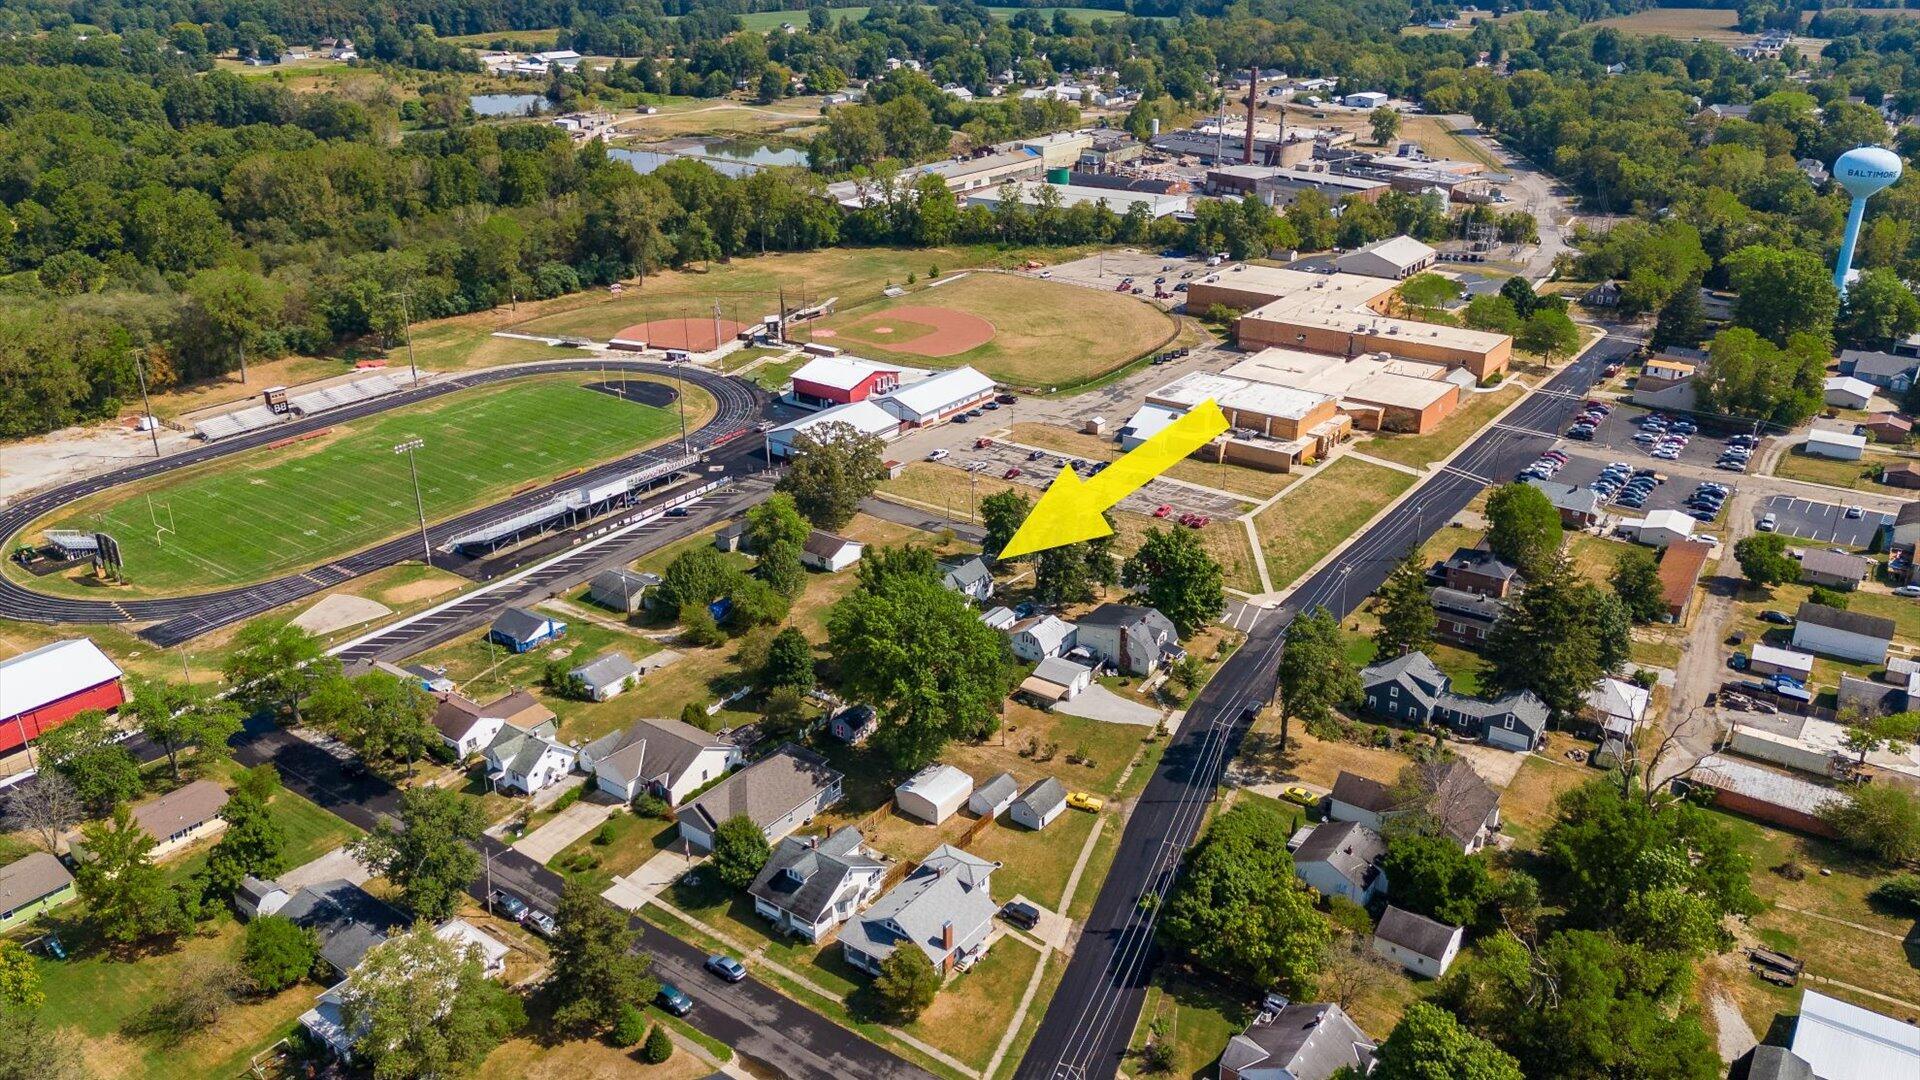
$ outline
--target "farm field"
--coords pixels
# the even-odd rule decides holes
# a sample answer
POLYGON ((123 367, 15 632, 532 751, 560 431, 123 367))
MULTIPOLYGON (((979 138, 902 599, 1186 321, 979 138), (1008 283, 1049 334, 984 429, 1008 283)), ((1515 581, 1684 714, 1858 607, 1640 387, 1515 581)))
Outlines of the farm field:
POLYGON ((971 365, 999 380, 1021 387, 1042 389, 1073 385, 1097 377, 1158 346, 1173 333, 1174 325, 1165 313, 1137 300, 1060 283, 996 274, 975 274, 958 281, 852 309, 844 308, 815 327, 821 340, 830 340, 854 353, 896 363, 948 367, 971 365))
MULTIPOLYGON (((1758 36, 1736 30, 1738 12, 1725 8, 1653 8, 1628 15, 1601 20, 1597 25, 1614 28, 1624 33, 1652 36, 1661 34, 1684 42, 1696 38, 1730 46, 1745 43, 1758 36)), ((1827 43, 1823 39, 1797 38, 1794 44, 1804 56, 1817 56, 1827 43)))
MULTIPOLYGON (((422 498, 429 520, 438 520, 504 495, 517 487, 636 451, 679 429, 677 414, 584 389, 578 377, 543 380, 456 394, 421 407, 365 418, 306 442, 248 453, 83 502, 31 530, 53 527, 108 531, 120 540, 129 576, 142 594, 236 585, 319 563, 416 526, 408 462, 391 448, 407 437, 425 440, 418 457, 422 498)), ((56 587, 60 579, 45 578, 35 584, 56 587)))

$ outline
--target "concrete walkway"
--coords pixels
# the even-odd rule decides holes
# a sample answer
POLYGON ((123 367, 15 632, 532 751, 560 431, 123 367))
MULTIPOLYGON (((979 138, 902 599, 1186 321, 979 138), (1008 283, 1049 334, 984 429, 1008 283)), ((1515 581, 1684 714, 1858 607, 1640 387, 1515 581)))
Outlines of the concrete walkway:
POLYGON ((654 898, 701 859, 690 859, 682 852, 666 850, 658 853, 644 863, 632 873, 623 877, 616 877, 601 896, 623 910, 636 911, 654 898))
POLYGON ((1083 718, 1130 725, 1152 727, 1161 721, 1161 713, 1157 710, 1127 699, 1096 683, 1071 700, 1060 702, 1054 706, 1054 711, 1083 718))
POLYGON ((568 807, 550 820, 512 845, 515 850, 544 865, 569 845, 596 829, 620 807, 583 800, 568 807))

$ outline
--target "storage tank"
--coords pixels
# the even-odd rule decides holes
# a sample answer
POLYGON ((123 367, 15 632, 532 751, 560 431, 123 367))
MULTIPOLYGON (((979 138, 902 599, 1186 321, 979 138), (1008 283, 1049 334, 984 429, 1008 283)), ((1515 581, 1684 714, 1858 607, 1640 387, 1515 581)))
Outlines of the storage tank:
POLYGON ((1071 171, 1070 167, 1057 167, 1046 170, 1045 177, 1047 184, 1063 186, 1069 184, 1071 171))

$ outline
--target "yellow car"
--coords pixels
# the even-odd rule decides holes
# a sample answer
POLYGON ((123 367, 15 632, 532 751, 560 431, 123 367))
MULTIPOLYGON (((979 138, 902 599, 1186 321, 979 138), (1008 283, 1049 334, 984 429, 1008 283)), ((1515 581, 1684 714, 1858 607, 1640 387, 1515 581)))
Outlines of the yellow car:
POLYGON ((1295 785, 1287 787, 1283 792, 1283 799, 1303 806, 1310 806, 1319 801, 1319 797, 1303 787, 1295 785))
POLYGON ((1089 812, 1099 812, 1104 806, 1103 800, 1091 794, 1084 792, 1075 791, 1068 794, 1066 801, 1070 807, 1089 812))

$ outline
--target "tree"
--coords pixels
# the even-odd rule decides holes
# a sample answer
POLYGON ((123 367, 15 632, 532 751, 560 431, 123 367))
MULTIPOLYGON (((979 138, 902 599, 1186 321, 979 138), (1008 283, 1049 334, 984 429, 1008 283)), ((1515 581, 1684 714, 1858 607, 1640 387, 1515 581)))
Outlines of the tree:
POLYGON ((287 840, 284 828, 270 816, 264 803, 250 795, 236 792, 221 809, 220 815, 229 825, 210 853, 201 874, 204 895, 208 898, 230 898, 246 876, 270 879, 289 867, 285 851, 287 840))
POLYGON ((1426 568, 1419 562, 1419 549, 1415 545, 1396 566, 1378 591, 1379 603, 1377 609, 1379 624, 1374 636, 1376 658, 1389 659, 1428 648, 1432 644, 1436 621, 1432 599, 1426 585, 1426 568))
POLYGON ((253 700, 285 706, 298 722, 302 701, 315 682, 338 669, 338 663, 325 656, 324 645, 318 637, 285 621, 255 621, 240 629, 224 667, 226 678, 238 691, 253 700))
POLYGON ((789 626, 774 637, 768 650, 766 663, 761 670, 761 683, 768 688, 787 688, 800 692, 811 690, 816 681, 812 646, 798 628, 789 626))
POLYGON ((649 1029, 644 1013, 636 1006, 629 1002, 620 1002, 618 1010, 618 1016, 609 1032, 609 1039, 615 1046, 630 1047, 639 1044, 648 1033, 649 1029))
POLYGON ((133 819, 129 808, 123 803, 115 805, 110 819, 82 826, 82 843, 90 857, 79 864, 75 878, 77 895, 86 903, 92 920, 104 939, 118 946, 132 946, 157 937, 178 935, 190 929, 190 921, 166 873, 154 864, 151 853, 157 842, 133 819))
POLYGON ((1542 308, 1533 312, 1520 327, 1515 340, 1520 347, 1549 361, 1570 355, 1579 348, 1581 337, 1578 327, 1564 312, 1542 308))
POLYGON ((255 986, 262 992, 275 993, 298 982, 310 972, 318 955, 319 943, 315 932, 279 915, 260 915, 249 921, 246 928, 242 965, 255 986))
POLYGON ((1848 724, 1843 741, 1848 748, 1856 753, 1856 767, 1864 767, 1866 756, 1870 753, 1883 750, 1896 755, 1905 754, 1920 731, 1920 712, 1905 711, 1891 714, 1855 717, 1848 724))
POLYGON ((789 493, 777 491, 750 509, 745 518, 745 538, 751 550, 764 551, 768 546, 777 542, 785 542, 797 546, 803 546, 812 529, 789 493))
POLYGON ((664 1063, 670 1059, 674 1050, 674 1044, 664 1025, 655 1024, 649 1033, 641 1052, 641 1060, 647 1064, 656 1065, 664 1063))
POLYGON ((1856 849, 1888 865, 1897 866, 1920 859, 1920 800, 1910 793, 1891 784, 1861 784, 1848 789, 1844 796, 1821 806, 1821 817, 1835 828, 1845 842, 1856 849))
POLYGON ((655 592, 656 604, 665 610, 680 612, 683 624, 688 609, 703 609, 713 601, 729 596, 739 586, 741 571, 709 545, 700 545, 678 555, 669 563, 655 592))
POLYGON ((1216 560, 1206 552, 1194 530, 1150 528, 1139 550, 1125 562, 1121 572, 1121 582, 1134 590, 1141 601, 1165 614, 1183 639, 1215 620, 1225 608, 1221 569, 1216 560))
MULTIPOLYGON (((1044 549, 1035 555, 1033 597, 1039 602, 1052 605, 1080 603, 1095 599, 1094 584, 1111 584, 1115 579, 1111 535, 1097 539, 1044 549)), ((1112 527, 1111 512, 1102 512, 1112 527)))
POLYGON ((1385 145, 1395 137, 1400 128, 1401 118, 1397 111, 1387 106, 1383 105, 1374 109, 1369 115, 1369 121, 1374 141, 1381 145, 1385 145))
POLYGON ((735 889, 744 889, 751 885, 770 856, 770 848, 760 827, 747 815, 739 814, 721 823, 715 832, 713 853, 710 862, 713 873, 725 884, 735 889))
POLYGON ((1630 617, 1616 596, 1578 578, 1566 556, 1555 553, 1544 566, 1529 574, 1527 588, 1509 601, 1505 612, 1489 634, 1485 654, 1492 663, 1489 681, 1502 692, 1532 691, 1561 719, 1577 715, 1591 686, 1624 664, 1630 648, 1630 617))
POLYGON ((995 729, 1001 704, 1012 683, 1012 667, 1005 638, 982 622, 963 596, 943 587, 931 557, 923 552, 912 570, 886 571, 892 560, 887 549, 868 553, 860 567, 861 587, 836 603, 827 615, 828 649, 840 672, 841 692, 850 699, 871 703, 881 715, 875 742, 899 768, 916 769, 932 761, 951 738, 981 738, 995 729))
POLYGON ((1286 845, 1288 821, 1266 807, 1241 806, 1216 819, 1186 865, 1167 902, 1161 924, 1166 940, 1196 963, 1216 973, 1298 997, 1313 991, 1321 957, 1330 937, 1327 923, 1314 910, 1308 893, 1297 884, 1286 845))
POLYGON ((1563 528, 1559 513, 1545 493, 1533 485, 1517 482, 1497 487, 1489 497, 1486 508, 1489 529, 1486 538, 1487 545, 1499 558, 1515 566, 1530 579, 1540 572, 1560 550, 1563 542, 1563 528))
POLYGON ((1653 621, 1663 616, 1667 611, 1662 584, 1659 578, 1657 565, 1652 555, 1642 548, 1629 546, 1621 549, 1617 556, 1614 570, 1610 580, 1611 587, 1634 621, 1644 623, 1653 621))
POLYGON ((68 781, 83 804, 102 811, 117 802, 137 797, 143 786, 138 763, 129 749, 115 739, 119 732, 110 727, 105 714, 97 710, 86 710, 58 727, 39 736, 37 743, 42 768, 58 774, 68 781))
POLYGON ((1860 349, 1880 349, 1905 338, 1920 328, 1920 301, 1893 270, 1886 268, 1873 268, 1862 271, 1858 279, 1850 285, 1842 302, 1835 329, 1841 345, 1860 349))
POLYGON ((599 897, 596 891, 572 879, 565 884, 555 916, 557 930, 552 943, 552 969, 545 985, 554 1002, 553 1023, 562 1030, 584 1032, 600 1030, 618 1023, 623 1007, 651 998, 655 988, 649 976, 650 956, 634 951, 636 936, 624 914, 599 897))
POLYGON ((44 1002, 44 995, 41 991, 38 963, 33 954, 17 941, 0 942, 0 1011, 12 1009, 38 1010, 44 1002))
POLYGON ((1706 325, 1700 297, 1703 279, 1697 275, 1690 278, 1660 307, 1650 343, 1656 350, 1673 346, 1696 347, 1705 335, 1706 325))
POLYGON ((450 1075, 478 1063, 500 1041, 526 1024, 521 999, 487 977, 478 956, 436 936, 426 921, 369 952, 339 990, 344 1030, 359 1033, 354 1045, 355 1065, 369 1068, 380 1079, 450 1075))
POLYGON ((213 1026, 235 1001, 252 989, 245 973, 238 965, 224 959, 206 958, 189 964, 175 975, 173 984, 162 997, 130 1018, 126 1025, 130 1033, 156 1038, 170 1048, 213 1026))
POLYGON ((1516 275, 1509 277, 1502 285, 1499 294, 1511 303, 1518 318, 1525 320, 1532 316, 1540 302, 1529 281, 1523 277, 1516 275))
POLYGON ((1515 334, 1520 329, 1521 321, 1510 300, 1502 296, 1482 294, 1473 297, 1462 311, 1461 316, 1466 325, 1472 328, 1498 333, 1515 334))
POLYGON ((1840 300, 1829 269, 1811 251, 1752 244, 1731 253, 1723 261, 1732 288, 1738 295, 1733 308, 1733 322, 1783 347, 1794 334, 1809 333, 1822 340, 1830 339, 1840 300))
POLYGON ((52 1027, 42 1022, 37 1012, 25 1009, 0 1009, 0 1080, 83 1080, 91 1074, 82 1064, 79 1050, 66 1030, 52 1027))
POLYGON ((480 868, 480 856, 474 847, 486 823, 477 801, 445 788, 420 788, 402 793, 398 829, 384 819, 376 822, 374 829, 350 845, 354 856, 398 887, 407 905, 421 918, 436 922, 452 916, 480 868))
POLYGON ((1361 688, 1358 672, 1346 655, 1336 618, 1323 606, 1294 618, 1286 633, 1286 643, 1277 667, 1277 694, 1281 717, 1280 753, 1286 754, 1292 721, 1297 718, 1311 723, 1330 719, 1337 707, 1360 696, 1361 688))
POLYGON ((1403 282, 1399 288, 1400 295, 1408 305, 1418 308, 1438 308, 1453 300, 1460 290, 1457 283, 1437 273, 1423 272, 1403 282))
POLYGON ((135 681, 130 698, 130 711, 139 722, 141 733, 162 750, 168 762, 170 772, 175 781, 180 778, 180 755, 189 749, 195 750, 197 759, 203 764, 230 756, 228 740, 242 729, 241 709, 230 699, 218 696, 203 686, 169 684, 161 680, 140 679, 135 681))
POLYGON ((789 494, 800 513, 815 526, 828 531, 839 529, 851 520, 859 505, 886 476, 880 438, 862 434, 849 424, 835 421, 800 434, 793 441, 788 469, 777 485, 777 490, 789 494))
POLYGON ((1798 580, 1800 569, 1798 561, 1787 554, 1787 537, 1778 533, 1757 533, 1737 541, 1734 554, 1744 576, 1756 587, 1765 588, 1798 580))
POLYGON ((1693 380, 1698 410, 1752 418, 1787 427, 1795 426, 1818 411, 1823 401, 1825 367, 1831 355, 1826 338, 1809 333, 1795 333, 1783 348, 1747 327, 1735 326, 1717 333, 1709 344, 1710 364, 1693 380))
POLYGON ((755 575, 781 597, 790 600, 798 597, 805 588, 806 574, 801 547, 783 538, 770 543, 763 548, 754 569, 755 575))
POLYGON ((424 691, 417 680, 401 678, 384 671, 373 671, 349 681, 342 675, 330 675, 314 688, 308 708, 309 717, 368 762, 405 762, 409 776, 416 760, 438 742, 438 734, 430 722, 436 700, 424 691))
POLYGON ((886 1016, 896 1023, 908 1023, 915 1019, 934 1001, 941 984, 941 979, 924 950, 914 941, 901 941, 889 955, 881 961, 879 973, 872 985, 873 994, 886 1016))
POLYGON ((1381 865, 1392 891, 1394 905, 1451 925, 1469 925, 1475 922, 1481 907, 1492 891, 1492 882, 1484 861, 1467 853, 1448 837, 1414 833, 1393 836, 1381 865))
POLYGON ((983 551, 993 558, 1007 546, 1031 510, 1031 504, 1027 497, 1014 490, 1006 490, 988 496, 980 501, 981 518, 986 534, 982 542, 983 551))
POLYGON ((37 837, 47 852, 56 854, 63 835, 84 817, 83 802, 74 785, 61 773, 43 770, 29 782, 16 785, 6 804, 4 826, 7 831, 29 832, 37 837))
POLYGON ((1451 1013, 1423 1000, 1410 1006, 1385 1041, 1378 1047, 1370 1080, 1524 1080, 1517 1061, 1510 1055, 1463 1028, 1451 1013))

